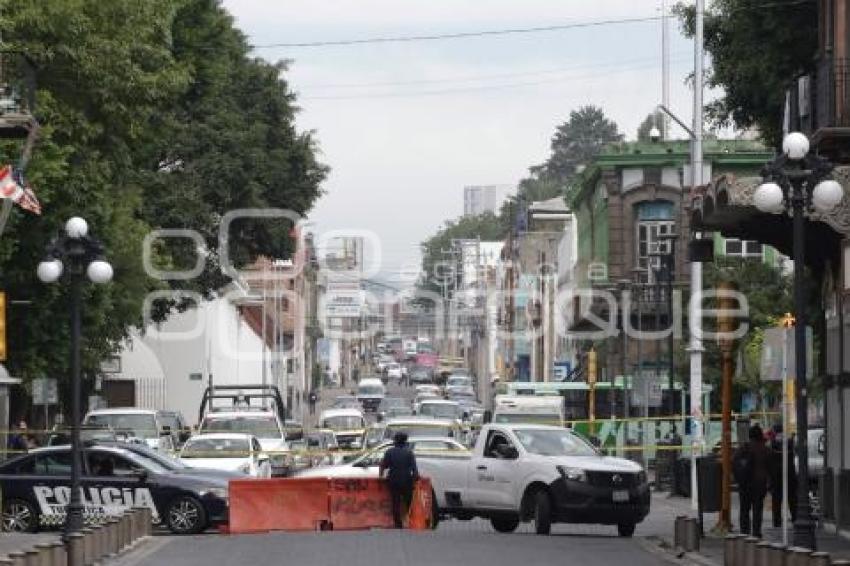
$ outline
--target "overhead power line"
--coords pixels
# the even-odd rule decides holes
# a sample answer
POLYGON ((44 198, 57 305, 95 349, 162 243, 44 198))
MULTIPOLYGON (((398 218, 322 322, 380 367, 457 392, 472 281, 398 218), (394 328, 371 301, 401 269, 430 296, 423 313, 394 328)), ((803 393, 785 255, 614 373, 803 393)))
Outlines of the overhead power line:
POLYGON ((448 33, 416 35, 375 37, 351 39, 315 41, 305 42, 290 42, 259 44, 251 46, 256 49, 279 48, 310 48, 336 46, 345 46, 371 44, 413 42, 484 37, 517 34, 524 34, 559 31, 563 30, 647 22, 660 20, 661 16, 639 17, 612 19, 522 28, 514 28, 448 33))

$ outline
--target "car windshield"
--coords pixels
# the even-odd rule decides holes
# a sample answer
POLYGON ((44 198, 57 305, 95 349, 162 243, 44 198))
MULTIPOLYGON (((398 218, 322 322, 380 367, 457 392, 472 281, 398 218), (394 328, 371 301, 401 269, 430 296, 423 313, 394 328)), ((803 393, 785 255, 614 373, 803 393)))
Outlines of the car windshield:
POLYGON ((454 437, 453 427, 441 424, 430 424, 426 423, 416 424, 396 424, 388 425, 384 433, 384 439, 392 439, 399 432, 403 432, 407 434, 409 438, 420 437, 454 437))
POLYGON ((181 458, 247 458, 250 454, 250 445, 248 438, 198 438, 196 439, 191 439, 186 443, 181 451, 181 458))
POLYGON ((365 423, 362 417, 354 415, 340 415, 338 416, 327 417, 322 420, 321 427, 333 430, 348 430, 364 428, 365 427, 365 423))
POLYGON ((359 395, 379 395, 383 394, 383 387, 378 385, 365 385, 359 387, 358 392, 359 395))
POLYGON ((559 414, 553 413, 496 413, 493 418, 493 422, 505 424, 511 423, 524 424, 542 424, 556 426, 561 425, 561 418, 559 414))
POLYGON ((521 429, 514 432, 522 445, 529 453, 546 456, 593 456, 597 454, 594 448, 577 436, 566 430, 521 429))
POLYGON ((142 439, 158 438, 158 432, 155 417, 151 414, 134 414, 91 414, 86 420, 85 424, 95 426, 109 427, 117 434, 125 433, 142 439))
POLYGON ((471 381, 469 377, 463 376, 456 376, 452 377, 449 377, 446 382, 447 386, 471 386, 471 381))
POLYGON ((282 438, 283 435, 276 419, 271 416, 209 416, 204 421, 201 427, 201 432, 230 432, 247 434, 255 436, 259 438, 282 438))
POLYGON ((454 404, 444 403, 423 403, 419 410, 419 415, 441 418, 458 418, 461 413, 459 406, 454 404))

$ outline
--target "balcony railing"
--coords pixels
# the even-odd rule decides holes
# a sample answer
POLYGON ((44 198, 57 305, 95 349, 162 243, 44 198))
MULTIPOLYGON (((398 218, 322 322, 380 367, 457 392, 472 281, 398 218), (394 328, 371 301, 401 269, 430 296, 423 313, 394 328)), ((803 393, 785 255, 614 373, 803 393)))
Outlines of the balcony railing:
POLYGON ((817 62, 815 72, 811 75, 800 76, 795 82, 794 87, 789 90, 789 124, 791 131, 796 130, 811 135, 825 128, 850 128, 850 59, 824 57, 817 62))

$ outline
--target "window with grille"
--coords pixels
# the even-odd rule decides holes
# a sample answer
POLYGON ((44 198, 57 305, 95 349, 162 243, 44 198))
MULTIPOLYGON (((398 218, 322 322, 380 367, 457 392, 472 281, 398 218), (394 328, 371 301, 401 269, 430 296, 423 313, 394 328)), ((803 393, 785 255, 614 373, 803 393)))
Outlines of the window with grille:
POLYGON ((637 267, 643 270, 640 275, 641 283, 656 283, 656 273, 661 267, 662 258, 658 254, 671 254, 672 241, 663 237, 675 234, 675 222, 667 220, 638 221, 636 238, 637 246, 637 267))

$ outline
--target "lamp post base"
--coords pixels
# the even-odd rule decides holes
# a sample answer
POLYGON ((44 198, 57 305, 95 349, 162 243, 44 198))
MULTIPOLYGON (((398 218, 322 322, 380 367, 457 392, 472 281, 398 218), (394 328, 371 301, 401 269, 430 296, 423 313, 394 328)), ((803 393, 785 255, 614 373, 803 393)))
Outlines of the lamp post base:
POLYGON ((72 533, 79 532, 84 526, 84 506, 80 503, 70 502, 66 508, 66 515, 65 524, 63 530, 63 538, 65 538, 72 533))
POLYGON ((816 550, 815 522, 809 518, 803 518, 799 517, 793 522, 793 542, 794 546, 808 549, 812 551, 816 550))

